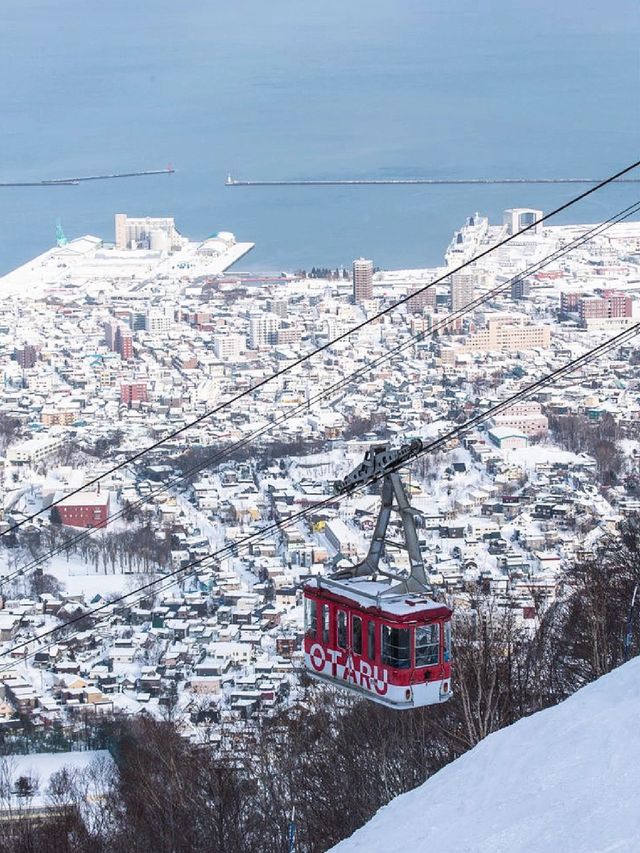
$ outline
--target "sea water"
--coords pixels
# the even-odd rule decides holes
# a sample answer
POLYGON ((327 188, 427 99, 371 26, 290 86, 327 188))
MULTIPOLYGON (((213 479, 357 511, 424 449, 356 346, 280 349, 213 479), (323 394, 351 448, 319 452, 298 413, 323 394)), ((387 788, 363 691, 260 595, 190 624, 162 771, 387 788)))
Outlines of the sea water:
MULTIPOLYGON (((566 185, 540 186, 226 188, 227 172, 238 178, 533 177, 602 177, 638 157, 640 8, 635 0, 474 0, 186 0, 109 0, 4 0, 0 6, 0 181, 24 180, 176 166, 175 175, 96 182, 73 187, 0 189, 0 273, 53 245, 58 217, 68 237, 89 233, 113 240, 113 214, 174 215, 178 229, 196 240, 225 229, 257 244, 241 267, 276 270, 345 265, 361 254, 388 268, 438 264, 454 229, 476 209, 498 222, 506 206, 533 206, 547 210, 586 188, 566 185)), ((607 189, 558 221, 594 222, 638 198, 640 184, 607 189)))

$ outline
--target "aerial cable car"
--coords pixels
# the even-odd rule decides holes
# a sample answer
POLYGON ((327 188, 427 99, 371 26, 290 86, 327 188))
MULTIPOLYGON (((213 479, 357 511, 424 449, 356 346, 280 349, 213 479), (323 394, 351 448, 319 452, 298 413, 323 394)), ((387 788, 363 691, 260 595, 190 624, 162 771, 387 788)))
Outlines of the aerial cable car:
POLYGON ((415 517, 420 512, 411 506, 398 470, 402 464, 422 451, 422 442, 417 439, 395 451, 386 445, 372 446, 361 464, 343 480, 334 484, 335 492, 343 494, 382 478, 382 501, 368 553, 363 562, 328 576, 308 578, 304 584, 305 625, 304 648, 305 667, 313 677, 351 691, 394 709, 408 709, 444 702, 451 697, 451 609, 431 599, 415 526, 415 517), (381 567, 380 561, 387 546, 406 549, 411 567, 407 574, 381 567), (404 544, 386 539, 390 516, 395 511, 400 516, 404 544))

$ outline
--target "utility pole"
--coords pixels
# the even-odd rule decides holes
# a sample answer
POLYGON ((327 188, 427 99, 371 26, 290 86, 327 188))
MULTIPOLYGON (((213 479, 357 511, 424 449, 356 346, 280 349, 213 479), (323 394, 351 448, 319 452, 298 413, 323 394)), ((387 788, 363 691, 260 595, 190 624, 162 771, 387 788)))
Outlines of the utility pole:
POLYGON ((638 584, 635 584, 627 618, 626 629, 624 640, 624 661, 627 662, 629 655, 630 648, 632 640, 632 624, 638 588, 638 584))
POLYGON ((296 834, 295 811, 295 806, 293 806, 290 820, 288 830, 288 853, 295 853, 296 849, 296 834))

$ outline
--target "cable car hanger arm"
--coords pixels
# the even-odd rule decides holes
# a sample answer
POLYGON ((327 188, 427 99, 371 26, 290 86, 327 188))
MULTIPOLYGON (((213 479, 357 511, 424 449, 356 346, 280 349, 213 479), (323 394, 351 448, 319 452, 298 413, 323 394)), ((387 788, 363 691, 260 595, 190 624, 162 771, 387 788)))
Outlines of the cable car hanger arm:
POLYGON ((415 511, 411 506, 397 468, 422 451, 424 445, 420 439, 415 439, 396 450, 392 450, 386 445, 374 445, 366 452, 364 461, 342 481, 335 483, 336 491, 347 492, 362 484, 379 479, 382 473, 382 500, 369 550, 364 560, 355 566, 338 571, 332 577, 339 579, 382 575, 398 581, 398 592, 427 592, 427 579, 415 525, 415 511), (410 572, 408 576, 380 568, 380 560, 383 555, 386 544, 406 549, 409 558, 410 572), (400 514, 404 544, 385 539, 392 510, 400 514))

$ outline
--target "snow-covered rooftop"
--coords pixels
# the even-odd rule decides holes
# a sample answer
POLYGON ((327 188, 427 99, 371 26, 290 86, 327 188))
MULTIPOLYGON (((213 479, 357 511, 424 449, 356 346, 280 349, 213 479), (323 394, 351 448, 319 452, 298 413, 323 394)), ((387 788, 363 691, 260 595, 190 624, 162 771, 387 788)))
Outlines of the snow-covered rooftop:
POLYGON ((395 616, 411 616, 443 609, 444 605, 433 601, 425 595, 411 594, 389 594, 390 587, 395 584, 383 581, 374 581, 361 578, 357 578, 345 581, 332 581, 325 578, 312 578, 307 582, 307 586, 325 589, 335 595, 349 599, 362 608, 378 607, 385 613, 395 616))

